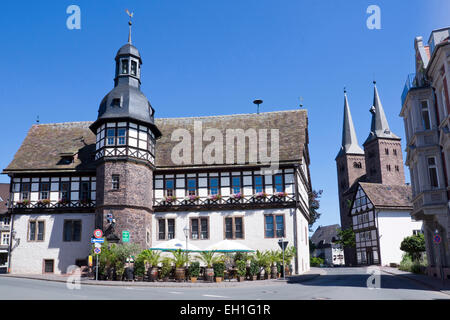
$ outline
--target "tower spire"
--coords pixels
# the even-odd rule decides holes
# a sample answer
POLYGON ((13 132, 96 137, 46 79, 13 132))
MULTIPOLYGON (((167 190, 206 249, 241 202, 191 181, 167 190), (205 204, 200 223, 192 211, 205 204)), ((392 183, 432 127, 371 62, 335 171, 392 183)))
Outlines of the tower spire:
POLYGON ((129 25, 129 30, 128 43, 131 44, 132 44, 131 37, 132 25, 132 21, 131 19, 133 18, 134 12, 132 12, 130 13, 128 9, 126 9, 126 13, 127 13, 130 19, 128 23, 129 25))
POLYGON ((347 97, 347 92, 344 87, 344 112, 343 123, 342 140, 342 144, 341 149, 338 155, 339 156, 342 154, 364 154, 364 152, 360 146, 359 146, 353 122, 347 97))
POLYGON ((369 109, 372 114, 371 129, 369 136, 365 142, 366 143, 376 138, 387 138, 400 139, 398 136, 391 132, 381 101, 379 97, 378 90, 377 91, 376 81, 373 81, 374 87, 374 91, 373 106, 369 109))

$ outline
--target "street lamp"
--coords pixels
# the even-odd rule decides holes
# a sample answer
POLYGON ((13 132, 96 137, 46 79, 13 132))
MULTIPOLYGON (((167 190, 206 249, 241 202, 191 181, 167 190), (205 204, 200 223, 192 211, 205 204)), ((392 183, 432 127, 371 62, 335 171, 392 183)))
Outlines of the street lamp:
POLYGON ((186 249, 185 247, 186 253, 186 267, 187 269, 188 259, 188 241, 189 227, 186 225, 183 230, 184 233, 186 238, 186 249))

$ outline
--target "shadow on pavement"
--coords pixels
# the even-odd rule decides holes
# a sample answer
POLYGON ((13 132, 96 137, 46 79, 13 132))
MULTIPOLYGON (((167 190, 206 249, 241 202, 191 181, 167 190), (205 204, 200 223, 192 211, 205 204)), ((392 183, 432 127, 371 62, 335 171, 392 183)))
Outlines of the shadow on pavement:
MULTIPOLYGON (((293 277, 286 282, 289 284, 300 284, 305 286, 344 287, 353 287, 368 288, 368 280, 371 274, 355 274, 348 273, 344 274, 332 274, 320 275, 318 274, 313 277, 307 278, 312 275, 305 275, 303 279, 302 276, 293 277)), ((372 277, 371 285, 376 288, 389 289, 399 289, 420 290, 435 291, 432 287, 426 286, 416 281, 398 276, 382 274, 378 276, 380 280, 376 280, 372 277)))

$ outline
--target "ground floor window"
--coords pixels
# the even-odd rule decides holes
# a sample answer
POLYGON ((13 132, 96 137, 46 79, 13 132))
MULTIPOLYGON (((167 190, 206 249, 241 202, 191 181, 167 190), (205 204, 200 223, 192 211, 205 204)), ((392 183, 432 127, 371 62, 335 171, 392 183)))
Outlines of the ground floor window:
POLYGON ((161 240, 170 240, 175 238, 175 219, 164 219, 160 218, 162 219, 158 219, 158 239, 161 240), (166 230, 166 226, 167 224, 167 228, 166 230))
POLYGON ((63 240, 67 242, 74 241, 81 241, 81 220, 64 220, 63 240))
POLYGON ((44 273, 53 273, 54 271, 54 260, 52 259, 45 259, 44 262, 44 273))
POLYGON ((6 252, 1 252, 0 255, 0 266, 3 266, 7 264, 8 258, 8 253, 6 252))
POLYGON ((44 241, 44 237, 45 223, 44 221, 39 221, 33 220, 29 222, 28 235, 28 240, 31 241, 44 241))
POLYGON ((206 218, 191 218, 191 224, 190 222, 191 228, 191 239, 209 239, 209 219, 205 217, 206 218))
POLYGON ((3 233, 1 239, 1 244, 4 245, 9 245, 9 241, 10 235, 9 237, 9 232, 7 233, 3 233))
POLYGON ((274 237, 280 238, 285 237, 284 215, 265 215, 265 237, 268 238, 276 238, 274 237))
POLYGON ((244 237, 243 222, 243 217, 226 217, 225 220, 225 239, 243 239, 244 237))

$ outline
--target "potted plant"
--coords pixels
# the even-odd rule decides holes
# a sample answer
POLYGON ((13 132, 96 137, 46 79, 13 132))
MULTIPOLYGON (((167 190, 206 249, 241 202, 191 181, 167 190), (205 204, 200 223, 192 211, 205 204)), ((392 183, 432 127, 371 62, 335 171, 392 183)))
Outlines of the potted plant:
POLYGON ((239 200, 243 198, 243 196, 241 192, 237 192, 239 193, 233 194, 232 193, 231 198, 235 200, 239 200))
POLYGON ((209 195, 208 198, 210 201, 215 202, 219 201, 222 197, 220 194, 216 194, 212 195, 209 195))
POLYGON ((250 279, 254 281, 257 280, 257 274, 259 273, 259 269, 260 269, 256 261, 254 260, 253 259, 250 263, 249 273, 250 275, 250 279))
POLYGON ((237 260, 236 263, 238 279, 239 282, 243 282, 245 279, 246 271, 247 273, 246 266, 246 261, 241 260, 237 260))
POLYGON ((173 251, 172 250, 173 258, 171 259, 175 266, 175 277, 176 281, 181 281, 185 280, 185 267, 184 267, 188 262, 188 258, 187 254, 180 249, 173 251))
POLYGON ((143 255, 142 256, 142 253, 137 256, 134 266, 135 270, 135 272, 136 280, 141 281, 143 281, 144 280, 145 270, 146 269, 143 255))
POLYGON ((294 258, 296 254, 296 250, 295 247, 292 246, 286 249, 285 250, 284 256, 285 262, 285 268, 286 274, 291 275, 291 271, 290 267, 292 259, 294 258))
POLYGON ((270 265, 268 252, 267 251, 263 252, 258 250, 256 252, 255 259, 257 264, 259 268, 259 279, 264 281, 266 268, 270 265))
POLYGON ((156 281, 158 277, 158 265, 160 261, 160 255, 161 253, 156 251, 150 250, 146 249, 148 250, 144 250, 141 254, 143 256, 143 260, 146 267, 148 266, 147 270, 148 280, 151 281, 156 281))
POLYGON ((220 258, 216 257, 215 255, 216 251, 202 251, 199 258, 206 264, 205 276, 205 280, 208 281, 212 282, 213 280, 214 272, 213 267, 212 269, 214 263, 219 262, 220 258))
POLYGON ((196 261, 191 263, 188 269, 188 272, 192 283, 194 283, 197 281, 200 271, 200 263, 196 261))
POLYGON ((197 195, 190 195, 186 196, 184 200, 192 202, 194 202, 200 199, 201 198, 197 195))
POLYGON ((270 250, 268 254, 268 259, 270 264, 270 268, 268 273, 270 273, 272 278, 276 279, 277 277, 278 270, 277 268, 277 264, 280 260, 280 252, 274 250, 270 250))
POLYGON ((176 201, 177 197, 176 199, 176 196, 166 196, 164 199, 165 202, 169 204, 170 204, 176 201))
POLYGON ((254 195, 254 199, 258 201, 259 202, 260 202, 265 199, 266 199, 268 195, 267 194, 266 192, 259 192, 254 195))
POLYGON ((215 281, 218 282, 222 282, 222 280, 224 276, 225 267, 225 263, 221 262, 217 262, 213 264, 214 273, 215 281))
POLYGON ((162 266, 160 272, 160 278, 165 282, 167 282, 169 280, 169 276, 172 270, 172 267, 170 258, 166 257, 161 260, 162 266))

